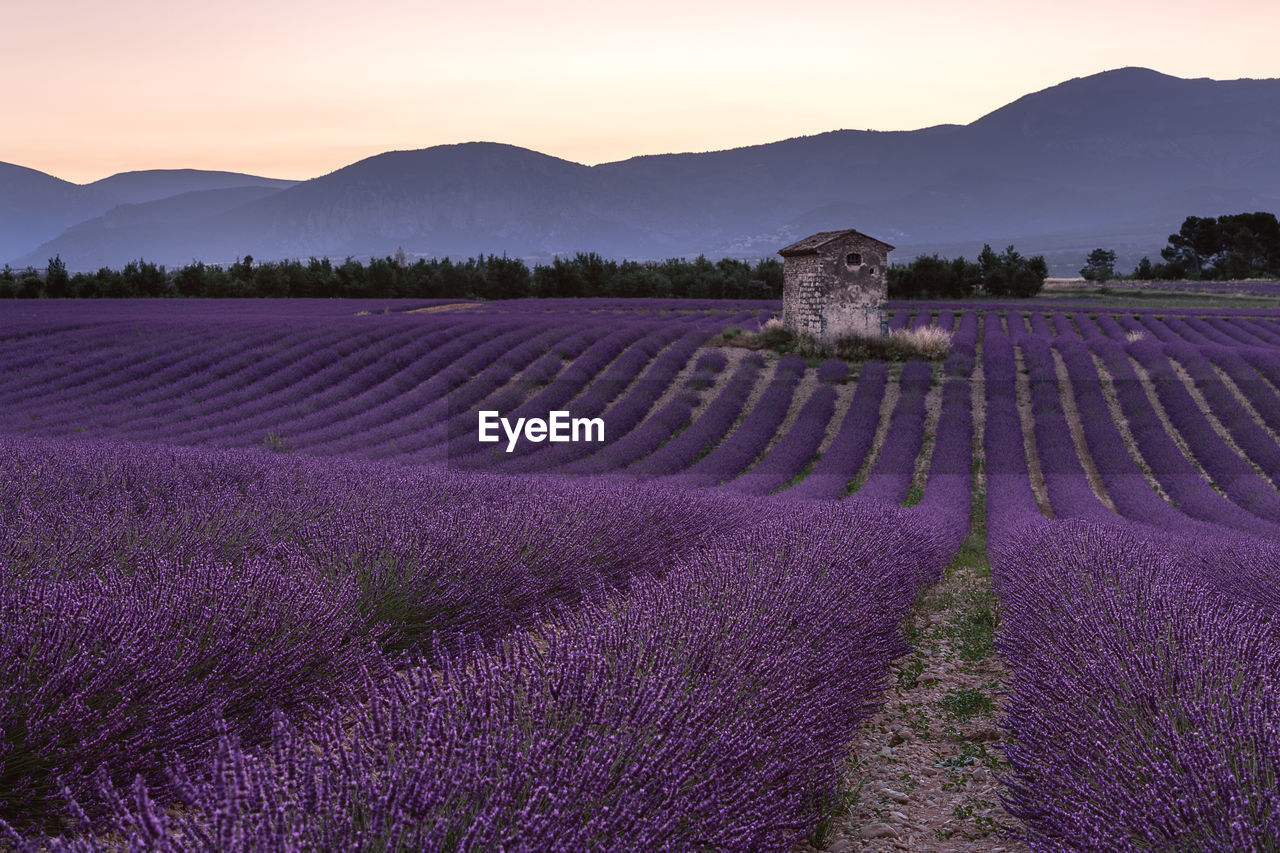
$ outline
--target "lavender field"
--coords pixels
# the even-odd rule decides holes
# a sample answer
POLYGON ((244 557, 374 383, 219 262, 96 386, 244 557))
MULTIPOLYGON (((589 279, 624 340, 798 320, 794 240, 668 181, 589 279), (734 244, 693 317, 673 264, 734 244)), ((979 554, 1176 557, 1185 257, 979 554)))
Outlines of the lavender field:
MULTIPOLYGON (((728 329, 754 330, 779 310, 776 302, 531 300, 485 303, 311 300, 48 301, 0 305, 0 831, 13 850, 789 850, 839 841, 845 849, 1280 850, 1280 312, 1234 310, 902 304, 893 310, 893 328, 942 327, 953 334, 946 361, 849 363, 712 345, 728 329), (912 798, 910 777, 880 795, 849 781, 866 728, 919 680, 904 661, 928 657, 911 625, 930 596, 973 554, 998 618, 992 660, 1007 673, 994 696, 990 800, 959 790, 953 826, 916 848, 910 821, 885 816, 912 798), (480 412, 534 419, 560 409, 605 424, 603 441, 478 441, 480 412)), ((956 773, 980 761, 957 746, 956 773)))

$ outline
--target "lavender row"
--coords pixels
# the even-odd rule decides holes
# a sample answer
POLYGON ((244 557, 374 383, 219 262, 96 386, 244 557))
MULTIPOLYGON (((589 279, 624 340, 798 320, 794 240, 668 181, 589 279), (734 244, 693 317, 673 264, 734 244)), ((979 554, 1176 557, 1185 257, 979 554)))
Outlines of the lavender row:
MULTIPOLYGON (((562 409, 592 383, 599 380, 602 373, 609 369, 645 335, 649 327, 639 324, 626 324, 594 341, 577 357, 565 364, 557 376, 518 406, 506 413, 507 418, 545 417, 548 412, 562 409)), ((449 457, 451 463, 462 467, 489 466, 501 451, 486 448, 468 453, 453 449, 449 457)), ((517 454, 532 452, 533 446, 526 443, 515 448, 517 454)), ((641 357, 628 354, 628 359, 641 357)))
POLYGON ((1221 529, 1195 519, 1162 499, 1147 482, 1142 470, 1131 454, 1111 414, 1097 368, 1085 345, 1059 339, 1054 345, 1062 357, 1069 376, 1082 430, 1090 456, 1108 494, 1120 515, 1131 521, 1169 530, 1188 530, 1210 535, 1221 529))
POLYGON ((824 360, 818 367, 817 377, 820 382, 835 385, 843 384, 848 375, 848 363, 841 359, 832 358, 824 360))
MULTIPOLYGON (((644 337, 588 387, 586 393, 572 402, 574 417, 600 418, 606 422, 606 439, 616 438, 632 429, 671 383, 680 369, 687 363, 700 342, 706 339, 707 332, 696 329, 682 332, 679 326, 670 326, 644 337)), ((600 446, 586 442, 570 443, 555 445, 534 444, 535 451, 527 457, 512 458, 505 454, 496 469, 511 473, 551 471, 580 460, 600 446)))
POLYGON ((140 773, 159 785, 163 754, 197 755, 211 742, 216 717, 247 739, 262 731, 273 709, 312 710, 384 664, 384 652, 456 648, 543 620, 551 609, 637 577, 659 575, 684 554, 742 526, 740 508, 658 490, 574 482, 466 477, 429 469, 384 469, 233 453, 6 438, 0 460, 8 499, 0 507, 0 608, 3 612, 6 675, 0 701, 9 819, 45 813, 63 775, 81 795, 94 768, 105 765, 119 782, 140 773))
POLYGON ((115 845, 162 850, 434 849, 785 849, 809 835, 820 817, 819 804, 837 790, 837 759, 885 685, 888 663, 904 650, 897 626, 916 592, 939 575, 941 560, 926 523, 888 507, 795 505, 724 547, 711 547, 679 563, 661 580, 639 582, 626 594, 553 618, 536 633, 514 635, 495 652, 429 662, 370 687, 368 702, 339 706, 311 723, 277 719, 269 746, 257 750, 222 736, 207 766, 188 761, 172 770, 177 797, 144 786, 101 785, 111 816, 83 827, 98 838, 10 837, 19 850, 96 850, 115 845))
POLYGON ((503 388, 471 409, 452 414, 444 426, 449 439, 442 445, 435 445, 408 457, 411 462, 446 462, 475 452, 478 409, 496 410, 506 415, 531 410, 533 401, 545 394, 551 385, 566 382, 561 376, 562 371, 607 336, 612 330, 602 326, 593 326, 576 332, 558 341, 553 348, 536 359, 503 388))
POLYGON ((1265 335, 1241 321, 1230 321, 1216 317, 1210 317, 1206 319, 1194 318, 1187 318, 1187 322, 1198 329, 1210 328, 1220 333, 1233 341, 1233 345, 1260 346, 1272 346, 1280 340, 1268 339, 1265 335))
MULTIPOLYGON (((1267 427, 1274 432, 1280 430, 1280 396, 1275 387, 1264 378, 1253 365, 1236 350, 1216 347, 1203 349, 1200 353, 1222 371, 1244 396, 1253 410, 1260 416, 1267 427)), ((1277 365, 1280 368, 1280 359, 1276 359, 1277 365)))
POLYGON ((1114 520, 1115 516, 1101 502, 1089 486, 1061 401, 1055 364, 1052 351, 1044 338, 1028 335, 1019 339, 1019 344, 1028 373, 1036 452, 1054 515, 1059 518, 1076 517, 1105 521, 1114 520))
MULTIPOLYGON (((659 355, 645 372, 641 374, 626 393, 603 413, 607 432, 603 443, 569 444, 564 455, 566 462, 558 463, 560 472, 579 474, 602 473, 621 467, 635 460, 635 445, 630 441, 636 429, 669 390, 690 404, 693 400, 674 384, 678 375, 689 364, 698 348, 708 337, 704 330, 690 330, 659 355), (626 442, 627 446, 618 447, 618 442, 626 442)), ((643 447, 653 447, 651 435, 640 442, 643 447)))
POLYGON ((1118 402, 1137 445, 1137 449, 1164 490, 1182 511, 1201 520, 1265 537, 1274 537, 1280 534, 1280 529, 1253 515, 1214 492, 1208 483, 1186 458, 1155 412, 1133 367, 1124 348, 1113 342, 1090 343, 1091 350, 1096 353, 1111 376, 1118 402))
POLYGON ((1261 340, 1265 345, 1272 346, 1280 344, 1280 326, 1274 318, 1264 320, 1262 319, 1249 318, 1237 321, 1247 332, 1261 340))
POLYGON ((1077 316, 1060 313, 1054 313, 1049 318, 1051 323, 1053 336, 1079 340, 1081 339, 1081 334, 1078 329, 1075 322, 1077 316))
MULTIPOLYGON (((414 363, 425 367, 447 340, 443 335, 415 337, 412 332, 378 338, 358 348, 319 347, 313 344, 309 352, 296 361, 265 361, 252 365, 250 369, 203 389, 197 393, 200 403, 195 407, 157 407, 149 417, 126 424, 130 436, 208 444, 252 443, 271 430, 282 430, 281 422, 297 412, 292 408, 304 401, 318 410, 325 403, 344 399, 337 394, 351 394, 366 384, 377 385, 369 380, 391 367, 403 369, 414 363)), ((473 332, 475 340, 490 334, 486 329, 473 332)), ((302 430, 294 426, 291 432, 295 435, 302 430)))
MULTIPOLYGON (((1081 301, 1054 301, 1051 310, 1055 312, 1127 314, 1131 315, 1154 314, 1162 316, 1200 316, 1211 315, 1229 317, 1259 317, 1269 321, 1280 319, 1280 308, 1220 308, 1192 307, 1178 308, 1162 306, 1148 307, 1127 306, 1110 309, 1099 306, 1097 302, 1081 301)), ((929 301, 891 300, 888 304, 889 309, 897 311, 929 310, 933 311, 948 310, 958 311, 973 310, 973 301, 929 301)), ((996 312, 1007 312, 1011 314, 1029 310, 1026 302, 984 301, 980 304, 983 313, 996 312)))
POLYGON ((799 498, 839 500, 847 494, 850 484, 860 470, 873 444, 880 417, 880 410, 887 383, 888 371, 884 362, 874 361, 863 364, 854 396, 837 432, 827 449, 815 463, 809 474, 798 484, 787 490, 787 498, 799 498))
POLYGON ((718 445, 738 419, 764 365, 763 357, 753 352, 744 359, 721 391, 701 415, 690 427, 656 450, 653 455, 634 464, 629 470, 643 477, 674 474, 692 465, 718 445))
POLYGON ((631 298, 567 297, 563 298, 532 298, 503 300, 476 304, 476 310, 483 313, 548 314, 559 316, 582 313, 595 315, 610 314, 684 317, 693 312, 708 312, 727 316, 735 315, 734 323, 740 321, 741 314, 778 313, 781 303, 777 300, 654 298, 631 298))
POLYGON ((1246 556, 1270 565, 1272 590, 1280 554, 1233 547, 1218 536, 1196 546, 1136 535, 1106 525, 1072 522, 1050 524, 999 539, 992 552, 993 579, 1002 603, 1002 628, 996 645, 1015 676, 1004 722, 1014 739, 1004 752, 1012 767, 1005 804, 1022 821, 1033 850, 1182 850, 1229 851, 1270 849, 1280 834, 1280 639, 1271 612, 1214 588, 1218 578, 1233 575, 1232 560, 1246 556))
POLYGON ((773 377, 757 402, 727 439, 686 471, 672 478, 671 482, 682 487, 713 486, 735 477, 753 463, 769 445, 788 412, 797 386, 805 371, 805 363, 802 357, 792 355, 782 358, 778 363, 773 377))
POLYGON ((730 489, 747 494, 765 495, 783 488, 804 475, 823 440, 835 409, 836 391, 829 385, 822 385, 815 389, 800 410, 794 423, 760 461, 747 472, 730 483, 730 489))
MULTIPOLYGON (((181 359, 191 341, 191 334, 181 334, 181 330, 165 330, 151 339, 136 335, 105 342, 106 346, 89 353, 85 363, 77 369, 75 363, 63 366, 56 350, 44 350, 44 365, 39 369, 31 371, 8 394, 9 400, 19 404, 34 390, 40 391, 40 404, 52 407, 121 383, 146 379, 157 369, 162 369, 166 361, 181 359)), ((32 342, 32 348, 43 348, 44 341, 32 342)), ((206 331, 206 335, 212 339, 212 332, 206 331)))
MULTIPOLYGON (((1055 331, 1044 314, 1038 313, 1034 313, 1028 317, 1031 335, 1047 340, 1055 336, 1055 331)), ((1012 336, 1015 340, 1020 339, 1021 336, 1014 334, 1012 336)))
POLYGON ((917 511, 926 514, 944 553, 954 554, 969 533, 973 482, 973 411, 970 383, 962 377, 951 377, 943 386, 941 411, 928 473, 922 496, 917 505, 917 511))
MULTIPOLYGON (((383 446, 370 448, 368 452, 371 457, 406 456, 426 446, 443 445, 466 413, 510 383, 512 379, 573 333, 571 329, 562 327, 542 328, 532 324, 521 330, 521 337, 511 341, 500 339, 494 341, 488 353, 481 349, 468 355, 450 368, 467 374, 463 382, 445 392, 443 396, 422 406, 419 410, 391 425, 380 425, 378 434, 369 437, 383 446)), ((476 421, 470 420, 469 426, 474 429, 476 421)))
POLYGON ((1179 432, 1209 476, 1232 501, 1254 515, 1274 523, 1280 522, 1280 497, 1217 433, 1200 407, 1184 386, 1161 346, 1149 341, 1130 345, 1129 352, 1146 369, 1157 396, 1173 427, 1179 432))
POLYGON ((978 314, 973 311, 967 311, 961 314, 958 327, 952 337, 948 354, 944 367, 944 373, 949 376, 969 376, 974 368, 978 338, 978 314))
MULTIPOLYGON (((205 348, 215 347, 222 336, 217 329, 192 330, 181 327, 153 330, 146 336, 116 328, 110 336, 78 335, 72 346, 87 339, 89 346, 77 352, 69 352, 63 347, 69 343, 57 338, 39 338, 23 342, 26 353, 35 356, 35 364, 24 370, 21 380, 15 375, 7 377, 3 392, 7 401, 19 400, 34 388, 40 388, 44 405, 54 405, 68 398, 84 398, 105 387, 109 388, 124 382, 145 380, 168 362, 181 360, 193 350, 200 354, 205 348)), ((267 335, 257 335, 258 343, 267 343, 267 335)), ((251 335, 241 334, 233 337, 244 339, 251 335)), ((12 367, 16 370, 22 367, 20 361, 12 367)))
POLYGON ((28 300, 6 304, 0 314, 0 331, 11 325, 86 323, 122 320, 148 322, 191 319, 236 321, 277 320, 328 320, 363 315, 382 315, 466 301, 455 299, 343 299, 321 298, 260 299, 250 298, 192 298, 170 299, 129 298, 125 299, 78 299, 28 300))
MULTIPOLYGON (((683 388, 677 389, 673 398, 652 413, 642 424, 583 463, 584 470, 605 473, 620 471, 631 464, 648 457, 688 426, 694 410, 701 401, 701 392, 709 388, 727 365, 727 359, 722 352, 703 353, 696 363, 694 372, 683 388)), ((615 429, 615 418, 610 418, 609 429, 615 429)))
MULTIPOLYGON (((377 388, 408 371, 418 371, 422 381, 468 351, 467 343, 476 347, 496 337, 502 330, 464 324, 454 329, 403 329, 391 334, 379 334, 372 345, 358 348, 328 345, 320 338, 312 348, 319 351, 302 362, 283 365, 255 365, 253 371, 236 379, 233 389, 208 388, 202 409, 193 426, 211 439, 238 437, 238 425, 245 425, 244 433, 277 426, 285 419, 306 420, 309 430, 325 425, 312 414, 299 418, 290 407, 303 401, 318 404, 340 403, 363 390, 377 388), (318 366, 307 363, 318 356, 318 366)), ((296 423, 293 431, 300 434, 304 430, 296 423)))
POLYGON ((883 446, 858 495, 864 498, 898 504, 904 500, 911 485, 917 457, 923 444, 926 413, 926 398, 932 379, 932 365, 919 359, 909 361, 903 366, 899 384, 899 397, 890 418, 888 433, 883 446))
POLYGON ((1008 337, 994 321, 994 316, 989 314, 984 319, 983 359, 985 408, 984 441, 984 462, 986 481, 987 521, 993 538, 1002 536, 1024 524, 1043 521, 1031 487, 1021 420, 1018 411, 1016 380, 1017 368, 1013 348, 1008 337))
MULTIPOLYGON (((1232 439, 1263 472, 1271 481, 1280 480, 1280 447, 1255 420, 1254 415, 1231 393, 1206 357, 1203 350, 1184 345, 1172 345, 1165 348, 1166 355, 1176 360, 1187 373, 1208 404, 1216 421, 1227 430, 1232 439)), ((1263 400, 1265 389, 1251 388, 1248 396, 1263 400)), ((1258 379, 1246 384, 1258 385, 1258 379)))
POLYGON ((565 336, 568 330, 556 329, 546 333, 542 327, 519 323, 496 325, 492 337, 471 348, 454 347, 449 357, 443 357, 444 348, 436 354, 436 369, 424 380, 380 406, 370 409, 363 415, 320 431, 295 437, 298 445, 312 452, 384 456, 397 449, 400 442, 412 443, 425 430, 436 430, 450 412, 450 401, 456 396, 470 396, 488 393, 511 376, 515 370, 528 364, 541 353, 541 348, 565 336), (514 351, 516 368, 501 362, 514 351), (537 339, 537 346, 529 347, 530 335, 537 339))

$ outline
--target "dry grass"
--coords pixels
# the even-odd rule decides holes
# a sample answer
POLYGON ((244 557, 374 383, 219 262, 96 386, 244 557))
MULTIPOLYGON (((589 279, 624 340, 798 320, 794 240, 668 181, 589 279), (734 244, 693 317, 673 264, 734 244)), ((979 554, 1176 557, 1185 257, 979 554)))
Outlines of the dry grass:
POLYGON ((461 310, 475 307, 480 303, 472 302, 460 302, 443 304, 409 310, 404 313, 413 314, 439 313, 441 312, 461 310))
POLYGON ((934 361, 945 360, 949 350, 952 332, 936 327, 895 330, 886 336, 850 336, 823 343, 808 335, 796 335, 785 327, 776 316, 763 324, 756 333, 730 328, 711 341, 709 345, 742 347, 753 350, 768 349, 784 354, 793 352, 810 359, 840 358, 849 361, 862 361, 873 359, 888 361, 904 361, 916 358, 934 361))

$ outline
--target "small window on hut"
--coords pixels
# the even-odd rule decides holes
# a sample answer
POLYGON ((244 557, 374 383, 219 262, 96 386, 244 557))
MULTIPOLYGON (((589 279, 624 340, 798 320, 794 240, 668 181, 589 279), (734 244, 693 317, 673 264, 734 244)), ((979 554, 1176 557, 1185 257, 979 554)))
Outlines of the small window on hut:
POLYGON ((863 262, 860 253, 854 253, 849 253, 846 257, 846 264, 851 267, 859 265, 863 262))

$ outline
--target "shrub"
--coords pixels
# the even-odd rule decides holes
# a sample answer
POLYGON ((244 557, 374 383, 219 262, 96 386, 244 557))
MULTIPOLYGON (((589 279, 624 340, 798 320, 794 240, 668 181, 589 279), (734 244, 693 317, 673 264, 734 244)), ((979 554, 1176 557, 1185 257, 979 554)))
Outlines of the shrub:
MULTIPOLYGON (((807 345, 816 348, 814 355, 829 354, 847 360, 857 360, 877 359, 889 361, 905 361, 916 358, 934 361, 946 359, 950 346, 951 332, 937 327, 923 327, 914 329, 900 329, 892 331, 888 336, 862 336, 858 335, 841 338, 826 346, 808 339, 807 345)), ((802 342, 800 352, 807 356, 806 342, 802 342)))
POLYGON ((936 327, 924 327, 895 330, 886 336, 870 335, 855 335, 843 337, 825 344, 806 334, 797 335, 788 329, 776 318, 771 318, 755 333, 744 332, 731 338, 721 337, 721 343, 751 349, 770 349, 780 354, 797 353, 805 358, 818 359, 838 358, 847 361, 883 360, 888 361, 905 361, 915 358, 936 361, 945 359, 949 351, 952 332, 936 327))

